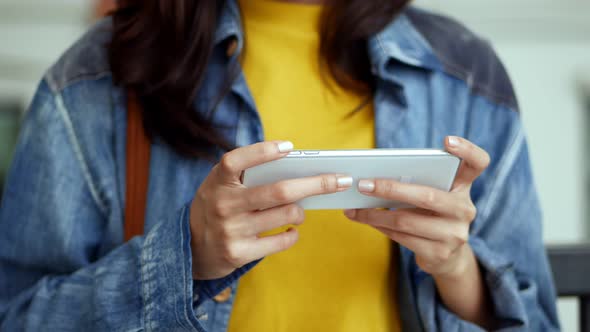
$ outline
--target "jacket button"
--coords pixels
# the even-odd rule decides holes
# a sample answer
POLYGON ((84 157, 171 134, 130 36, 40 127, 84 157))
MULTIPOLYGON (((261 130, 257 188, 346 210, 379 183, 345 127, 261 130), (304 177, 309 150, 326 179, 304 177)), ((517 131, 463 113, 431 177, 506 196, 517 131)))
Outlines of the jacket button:
POLYGON ((226 53, 228 57, 232 57, 235 53, 237 49, 238 43, 236 38, 232 38, 229 42, 226 51, 226 53))
POLYGON ((213 297, 214 301, 218 303, 222 303, 226 302, 230 299, 231 295, 231 291, 232 291, 230 287, 228 287, 223 290, 217 295, 213 297))

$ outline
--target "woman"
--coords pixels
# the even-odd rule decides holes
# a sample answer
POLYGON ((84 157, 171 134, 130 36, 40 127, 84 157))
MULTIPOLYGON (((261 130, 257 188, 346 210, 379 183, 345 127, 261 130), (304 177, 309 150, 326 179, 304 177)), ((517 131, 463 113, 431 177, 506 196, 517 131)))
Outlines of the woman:
POLYGON ((488 45, 452 20, 406 6, 406 1, 204 1, 124 1, 112 19, 103 20, 69 50, 46 74, 27 114, 0 212, 0 325, 3 330, 76 330, 319 331, 439 331, 498 329, 545 331, 558 329, 554 292, 541 237, 540 212, 532 179, 525 140, 512 87, 501 64, 488 45), (366 194, 413 204, 417 209, 304 212, 293 203, 304 197, 350 189, 346 178, 333 174, 281 182, 257 188, 244 188, 239 179, 244 169, 285 156, 294 146, 301 148, 443 148, 464 160, 450 193, 383 179, 364 179, 358 189, 366 194), (125 194, 126 89, 134 90, 141 100, 144 125, 152 140, 149 186, 144 235, 123 243, 123 198, 125 194))

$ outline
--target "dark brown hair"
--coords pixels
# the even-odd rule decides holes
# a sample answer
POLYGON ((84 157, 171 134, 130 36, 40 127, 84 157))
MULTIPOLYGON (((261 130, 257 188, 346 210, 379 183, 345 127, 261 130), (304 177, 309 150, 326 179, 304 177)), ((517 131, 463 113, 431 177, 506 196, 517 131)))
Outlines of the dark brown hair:
MULTIPOLYGON (((224 141, 207 116, 210 112, 196 112, 193 103, 196 93, 202 84, 204 73, 213 50, 213 38, 221 11, 226 1, 219 0, 119 0, 118 8, 113 14, 114 31, 109 50, 110 63, 116 84, 134 89, 142 102, 144 124, 150 138, 158 137, 185 156, 207 156, 213 146, 228 150, 232 148, 230 143, 224 141)), ((320 59, 336 82, 346 89, 367 95, 374 90, 375 82, 371 73, 366 45, 368 37, 383 29, 406 4, 409 0, 328 0, 323 12, 320 27, 320 59)), ((226 93, 234 76, 228 67, 227 82, 219 92, 220 98, 226 93)))

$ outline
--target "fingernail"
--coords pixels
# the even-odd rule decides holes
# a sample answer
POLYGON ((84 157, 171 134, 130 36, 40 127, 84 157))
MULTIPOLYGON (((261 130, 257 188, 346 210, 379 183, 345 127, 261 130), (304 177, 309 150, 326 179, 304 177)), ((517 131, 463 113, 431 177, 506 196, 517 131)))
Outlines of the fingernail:
POLYGON ((448 142, 449 146, 454 147, 458 147, 460 143, 459 139, 453 136, 449 136, 448 138, 448 142))
POLYGON ((369 193, 373 192, 375 189, 375 182, 372 180, 360 180, 358 184, 358 187, 359 191, 369 193))
POLYGON ((292 151, 294 147, 293 143, 289 141, 283 141, 285 142, 278 143, 277 146, 280 153, 283 153, 292 151))
POLYGON ((352 219, 353 218, 356 216, 356 210, 354 209, 347 209, 343 211, 345 212, 344 213, 347 217, 352 219))
POLYGON ((337 178, 337 185, 339 189, 347 188, 351 187, 353 182, 353 178, 349 176, 340 176, 338 177, 337 178))

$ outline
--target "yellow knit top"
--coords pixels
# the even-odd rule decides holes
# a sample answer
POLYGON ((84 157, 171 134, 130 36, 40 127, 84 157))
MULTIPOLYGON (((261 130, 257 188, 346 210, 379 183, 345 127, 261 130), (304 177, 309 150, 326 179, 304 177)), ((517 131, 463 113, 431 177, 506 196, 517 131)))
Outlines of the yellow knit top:
MULTIPOLYGON (((365 331, 400 331, 396 297, 396 251, 392 249, 392 242, 378 231, 367 226, 350 221, 338 210, 306 211, 305 223, 297 229, 300 233, 299 242, 289 250, 266 258, 240 280, 229 326, 229 332, 245 331, 268 332, 332 331, 353 332, 365 331)), ((322 6, 263 0, 240 0, 245 36, 245 49, 242 59, 243 70, 260 115, 266 140, 291 140, 297 149, 341 149, 374 147, 374 129, 372 104, 350 117, 346 116, 367 98, 344 90, 328 79, 321 80, 318 56, 319 43, 318 22, 322 6)))

